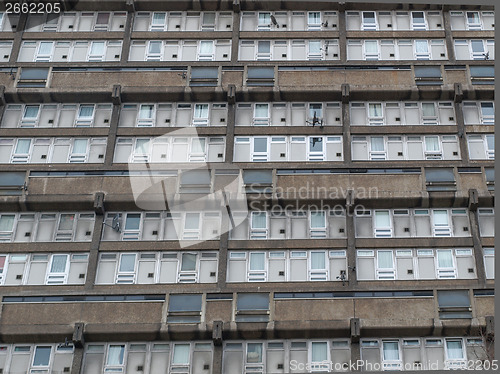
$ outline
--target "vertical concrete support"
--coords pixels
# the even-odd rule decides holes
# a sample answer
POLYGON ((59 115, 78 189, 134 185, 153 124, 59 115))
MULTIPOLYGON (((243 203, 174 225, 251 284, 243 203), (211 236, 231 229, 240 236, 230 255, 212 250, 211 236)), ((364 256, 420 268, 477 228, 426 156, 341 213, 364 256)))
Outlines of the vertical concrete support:
POLYGON ((120 113, 121 107, 121 85, 114 85, 112 91, 112 100, 113 106, 112 113, 108 135, 106 151, 105 160, 104 165, 111 166, 113 161, 116 138, 117 131, 120 113))
POLYGON ((348 266, 347 271, 347 276, 348 282, 350 287, 357 285, 357 278, 355 269, 356 265, 356 242, 355 233, 354 218, 354 214, 355 190, 349 190, 346 199, 346 218, 347 240, 347 262, 348 266))
POLYGON ((91 243, 87 273, 85 284, 85 289, 92 289, 95 282, 97 268, 100 240, 102 236, 105 209, 104 208, 104 200, 105 194, 101 192, 95 194, 94 208, 96 215, 94 230, 91 243))
POLYGON ((124 63, 128 62, 130 49, 131 39, 131 35, 133 24, 135 13, 135 5, 133 0, 127 0, 126 3, 127 14, 127 18, 124 31, 124 36, 123 40, 121 57, 120 62, 124 63))
MULTIPOLYGON (((360 348, 360 322, 360 318, 350 318, 350 327, 351 349, 351 362, 354 363, 361 359, 360 348)), ((360 371, 359 370, 354 371, 360 371)))
MULTIPOLYGON (((25 26, 27 21, 28 13, 22 13, 19 18, 19 20, 16 26, 15 31, 16 33, 14 38, 13 45, 9 59, 9 63, 12 64, 16 63, 19 53, 22 41, 25 26)), ((5 13, 3 17, 8 17, 5 13)))
POLYGON ((347 60, 346 58, 347 54, 347 50, 346 43, 347 45, 346 36, 346 23, 345 6, 345 2, 341 2, 343 3, 339 3, 338 19, 339 37, 339 43, 340 61, 345 64, 347 60))
POLYGON ((455 63, 456 59, 454 47, 454 43, 451 30, 451 22, 450 18, 449 7, 448 5, 444 5, 443 8, 443 15, 445 36, 447 53, 449 62, 451 63, 455 63))
POLYGON ((457 126, 458 139, 461 157, 464 163, 469 163, 469 157, 466 138, 466 130, 464 121, 463 108, 462 99, 463 101, 463 94, 462 85, 459 83, 454 83, 454 100, 455 118, 457 126))
POLYGON ((228 88, 227 97, 228 113, 228 117, 226 123, 226 150, 225 159, 226 163, 231 163, 233 159, 234 151, 234 129, 235 125, 236 99, 235 95, 236 91, 236 86, 231 84, 228 88))
POLYGON ((83 333, 84 329, 84 323, 75 323, 72 339, 72 342, 75 348, 74 351, 73 360, 71 370, 71 374, 80 374, 82 370, 83 363, 84 347, 85 342, 83 333))
POLYGON ((234 14, 233 21, 232 38, 231 61, 233 63, 238 63, 238 51, 240 27, 240 0, 233 0, 233 10, 234 14))
POLYGON ((350 121, 350 112, 349 108, 350 94, 350 88, 349 84, 345 83, 341 85, 342 103, 341 102, 342 107, 343 139, 343 153, 344 165, 348 167, 351 166, 352 161, 351 152, 351 144, 350 121))
POLYGON ((469 202, 468 206, 470 214, 469 215, 471 231, 472 241, 473 239, 474 255, 475 259, 477 276, 479 281, 480 285, 484 287, 486 283, 486 275, 484 263, 483 250, 481 242, 479 227, 478 214, 477 210, 478 204, 478 191, 475 189, 469 189, 469 202))

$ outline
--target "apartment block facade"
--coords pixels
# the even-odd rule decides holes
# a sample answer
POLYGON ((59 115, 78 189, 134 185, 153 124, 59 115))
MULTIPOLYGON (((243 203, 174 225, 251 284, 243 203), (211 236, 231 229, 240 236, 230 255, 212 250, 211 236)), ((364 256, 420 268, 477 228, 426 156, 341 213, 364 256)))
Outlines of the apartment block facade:
POLYGON ((246 374, 494 368, 494 285, 495 273, 494 226, 494 22, 494 7, 477 2, 466 5, 316 1, 312 2, 244 0, 151 1, 133 0, 102 2, 84 0, 45 4, 39 12, 7 4, 0 13, 0 373, 246 374))

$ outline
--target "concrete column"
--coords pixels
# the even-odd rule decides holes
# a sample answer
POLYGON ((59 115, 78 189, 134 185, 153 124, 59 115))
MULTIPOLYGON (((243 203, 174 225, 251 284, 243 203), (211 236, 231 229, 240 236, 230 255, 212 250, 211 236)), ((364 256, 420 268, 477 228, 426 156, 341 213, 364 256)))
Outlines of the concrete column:
POLYGON ((93 288, 95 281, 96 276, 99 252, 100 241, 102 236, 104 217, 104 206, 103 202, 104 198, 104 193, 97 193, 95 196, 95 200, 94 207, 96 212, 96 216, 90 250, 85 287, 88 290, 93 288))
MULTIPOLYGON (((22 13, 16 26, 15 32, 16 32, 13 43, 13 45, 9 59, 9 63, 11 64, 15 64, 17 60, 19 54, 20 48, 22 41, 24 30, 27 20, 28 14, 26 13, 22 13)), ((8 17, 5 13, 3 17, 8 17)))
POLYGON ((117 130, 119 119, 121 107, 121 86, 116 84, 113 88, 112 96, 113 106, 112 113, 108 135, 107 139, 107 143, 105 159, 104 166, 111 166, 113 162, 116 139, 117 130))
POLYGON ((474 256, 476 265, 476 272, 478 280, 481 286, 484 287, 486 283, 486 275, 484 263, 483 252, 480 235, 479 226, 478 214, 477 209, 477 190, 469 190, 469 215, 471 232, 473 243, 474 256))
POLYGON ((451 30, 451 23, 449 9, 449 5, 445 5, 444 4, 442 14, 443 12, 443 17, 444 25, 443 23, 445 34, 446 46, 448 58, 448 62, 455 63, 456 59, 454 47, 454 43, 451 30))

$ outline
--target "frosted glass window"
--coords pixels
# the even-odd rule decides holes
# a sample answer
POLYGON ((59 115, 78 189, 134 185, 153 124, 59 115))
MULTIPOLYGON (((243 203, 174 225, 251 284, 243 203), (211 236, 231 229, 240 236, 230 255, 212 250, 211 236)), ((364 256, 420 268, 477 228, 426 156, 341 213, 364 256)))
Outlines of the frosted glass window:
POLYGON ((151 41, 149 44, 148 52, 151 54, 160 54, 161 52, 161 48, 162 42, 158 41, 151 41))
POLYGON ((247 346, 247 363, 262 363, 262 343, 248 343, 247 346))
POLYGON ((384 141, 383 137, 371 137, 371 150, 374 151, 384 151, 384 141))
POLYGON ((309 53, 314 54, 320 54, 321 52, 321 41, 309 41, 309 53))
POLYGON ((393 267, 393 252, 391 251, 378 251, 377 256, 378 264, 378 268, 381 269, 392 269, 393 267))
POLYGON ((270 53, 270 41, 259 41, 258 44, 258 53, 270 53))
POLYGON ((154 105, 142 105, 140 106, 139 115, 139 119, 153 119, 154 105))
POLYGON ((487 146, 489 151, 494 151, 495 147, 494 135, 486 135, 487 146))
POLYGON ((103 42, 92 42, 92 44, 90 54, 93 55, 99 55, 99 56, 104 54, 105 43, 103 42))
POLYGON ((181 271, 195 271, 196 269, 196 254, 188 253, 183 253, 182 256, 181 271))
POLYGON ((79 111, 78 117, 81 118, 92 118, 94 109, 94 106, 92 105, 82 105, 84 106, 80 106, 79 111))
POLYGON ((15 215, 2 215, 0 218, 0 232, 3 231, 12 231, 14 223, 15 215))
POLYGON ((487 117, 492 117, 494 116, 494 112, 493 103, 481 103, 481 110, 483 117, 489 116, 487 117))
POLYGON ((106 365, 111 366, 116 366, 123 365, 124 358, 124 354, 125 346, 123 345, 110 345, 108 350, 108 354, 107 358, 106 365))
POLYGON ((385 360, 396 361, 400 359, 399 357, 399 353, 398 342, 383 342, 383 359, 385 360))
POLYGON ((201 41, 200 44, 200 53, 203 54, 212 54, 213 52, 213 41, 201 41))
POLYGON ((40 44, 38 53, 41 55, 50 55, 52 50, 53 42, 41 42, 40 44))
POLYGON ((199 218, 200 214, 198 213, 187 213, 186 216, 185 225, 185 229, 188 230, 195 230, 199 228, 199 218))
POLYGON ((422 112, 424 117, 432 117, 436 116, 435 111, 435 107, 433 103, 422 103, 422 112))
POLYGON ((192 152, 195 153, 204 153, 205 151, 205 139, 201 138, 194 138, 192 144, 192 152))
POLYGON ((72 230, 75 216, 74 214, 61 214, 60 220, 58 228, 60 230, 72 230))
POLYGON ((372 117, 382 117, 382 105, 380 104, 369 104, 369 116, 372 117))
POLYGON ((80 154, 85 154, 87 151, 87 139, 76 139, 75 141, 74 139, 73 152, 71 153, 80 154))
POLYGON ((417 53, 428 53, 428 45, 427 40, 415 40, 416 50, 417 53))
POLYGON ((207 25, 209 24, 211 25, 215 24, 215 13, 204 13, 203 18, 203 19, 202 23, 207 25))
POLYGON ((437 253, 438 263, 438 267, 443 268, 453 268, 452 250, 438 250, 437 253))
POLYGON ((426 151, 431 152, 438 152, 439 150, 439 138, 436 136, 427 136, 426 138, 425 136, 426 151))
POLYGON ((175 344, 174 346, 174 350, 173 359, 172 363, 177 365, 182 364, 189 364, 189 357, 190 345, 188 344, 175 344))
POLYGON ((484 52, 484 48, 483 41, 481 40, 471 40, 471 45, 473 53, 482 53, 484 52))
POLYGON ((208 118, 208 114, 209 110, 208 104, 196 104, 194 110, 194 117, 197 118, 208 118))
POLYGON ((141 215, 139 214, 128 214, 127 217, 125 226, 125 230, 138 230, 140 225, 140 221, 141 215))
POLYGON ((309 142, 310 148, 310 152, 322 152, 323 150, 323 145, 322 138, 318 137, 311 137, 309 142))
POLYGON ((311 255, 311 269, 315 270, 320 269, 324 269, 326 268, 325 259, 325 254, 322 252, 312 252, 311 255))
POLYGON ((267 138, 255 138, 254 141, 254 152, 267 152, 267 138))
POLYGON ((252 212, 252 220, 251 227, 254 229, 264 229, 267 227, 266 220, 266 213, 264 212, 252 212))
POLYGON ((413 12, 412 15, 413 23, 416 24, 425 24, 424 16, 424 12, 413 12))
POLYGON ((155 12, 153 15, 152 21, 152 25, 164 25, 165 23, 166 13, 162 12, 155 12))
POLYGON ((29 152, 31 141, 30 139, 19 139, 17 143, 15 154, 28 154, 29 152))
POLYGON ((52 259, 52 263, 51 267, 50 272, 55 273, 64 273, 66 269, 67 255, 53 255, 52 259))
POLYGON ((96 19, 96 24, 107 24, 109 20, 110 14, 111 13, 98 13, 97 20, 96 19))
POLYGON ((437 226, 448 226, 448 212, 445 210, 434 210, 433 214, 434 218, 434 225, 437 226))
POLYGON ((479 13, 477 12, 467 12, 467 20, 469 24, 479 24, 479 13))
POLYGON ((312 354, 312 359, 311 357, 312 362, 322 362, 327 360, 327 352, 328 348, 326 342, 312 342, 311 346, 312 354))
POLYGON ((453 359, 464 359, 463 351, 462 346, 462 341, 458 340, 447 340, 446 343, 448 359, 452 360, 453 359))
POLYGON ((265 253, 250 253, 250 270, 254 271, 257 270, 265 270, 265 253))
POLYGON ((376 41, 365 41, 365 48, 366 54, 377 54, 378 52, 378 42, 376 41))
POLYGON ((121 257, 119 271, 122 272, 133 272, 135 268, 135 263, 136 255, 134 254, 122 254, 121 257))
POLYGON ((51 347, 49 346, 38 346, 35 348, 35 352, 33 360, 33 366, 48 366, 49 364, 51 352, 51 347))
POLYGON ((36 119, 39 110, 39 106, 26 106, 24 114, 23 119, 36 119))
POLYGON ((326 227, 326 223, 325 216, 326 218, 325 212, 311 212, 311 228, 324 228, 326 227))
POLYGON ((267 104, 255 104, 255 117, 258 118, 265 118, 269 117, 268 111, 269 107, 269 105, 267 104))
POLYGON ((363 12, 363 23, 366 24, 374 25, 375 23, 375 12, 363 12))

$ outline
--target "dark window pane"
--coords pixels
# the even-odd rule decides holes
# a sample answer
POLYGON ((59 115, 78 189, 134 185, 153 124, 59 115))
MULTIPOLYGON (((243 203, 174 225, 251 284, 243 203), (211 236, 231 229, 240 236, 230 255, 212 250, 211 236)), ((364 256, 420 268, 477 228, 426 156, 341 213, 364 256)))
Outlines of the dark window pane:
POLYGON ((425 169, 426 181, 429 182, 454 182, 455 180, 453 169, 449 168, 427 168, 425 169))
POLYGON ((494 182, 494 168, 485 168, 486 180, 489 182, 494 182))
POLYGON ((196 170, 194 171, 186 171, 182 172, 181 177, 181 184, 186 185, 184 184, 193 185, 210 185, 211 181, 211 176, 210 171, 206 170, 196 170))
POLYGON ((440 78, 441 76, 441 71, 439 66, 415 66, 414 69, 415 73, 415 77, 420 78, 440 78))
POLYGON ((269 293, 251 293, 249 294, 238 294, 237 307, 238 310, 269 310, 269 293))
POLYGON ((470 72, 472 77, 494 77, 494 67, 492 66, 470 66, 470 72))
POLYGON ((470 307, 469 291, 465 290, 448 290, 444 291, 438 291, 438 302, 440 308, 455 307, 463 307, 467 308, 470 307))
POLYGON ((246 170, 243 175, 244 183, 247 184, 271 184, 272 182, 272 171, 270 170, 246 170))
POLYGON ((218 77, 218 68, 216 67, 193 67, 191 70, 191 78, 194 79, 217 79, 218 77))
POLYGON ((202 295, 198 294, 192 295, 186 294, 184 295, 171 295, 169 301, 169 312, 197 311, 201 311, 202 295))
POLYGON ((273 79, 274 77, 274 67, 248 67, 248 78, 253 79, 260 78, 273 79))
POLYGON ((7 187, 18 186, 20 187, 24 185, 25 177, 25 173, 23 172, 3 172, 1 173, 0 174, 0 188, 3 187, 7 187))
POLYGON ((47 79, 49 70, 48 68, 22 68, 21 73, 20 80, 43 80, 47 79))

